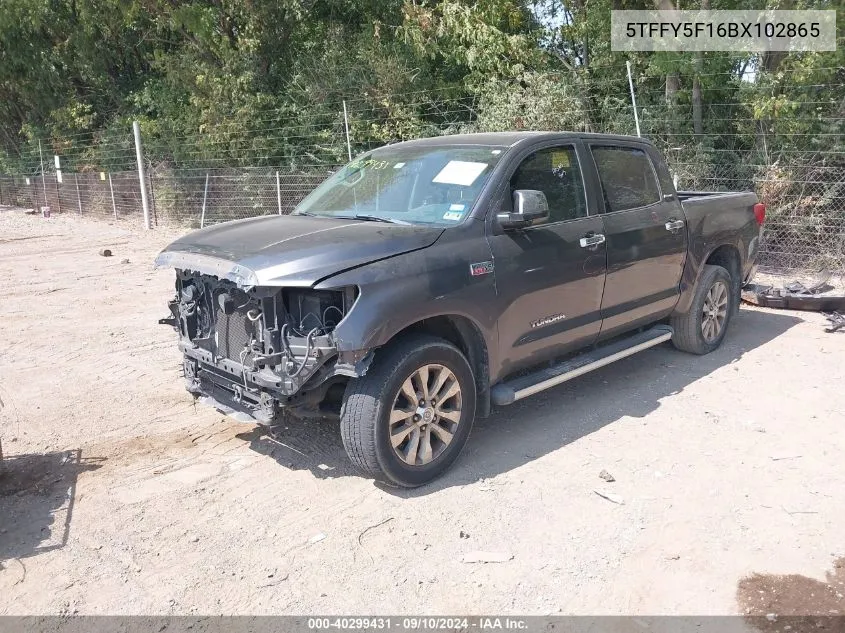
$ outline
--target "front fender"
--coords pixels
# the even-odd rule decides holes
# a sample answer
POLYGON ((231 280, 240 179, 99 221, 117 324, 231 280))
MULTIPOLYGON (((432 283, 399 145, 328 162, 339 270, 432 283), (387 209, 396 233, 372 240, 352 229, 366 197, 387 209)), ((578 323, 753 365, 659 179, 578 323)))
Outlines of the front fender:
POLYGON ((492 259, 485 239, 448 230, 441 240, 427 248, 370 264, 336 275, 316 285, 315 289, 336 289, 355 285, 360 293, 353 307, 333 332, 340 352, 359 352, 350 357, 365 355, 367 351, 385 344, 405 328, 427 318, 445 315, 459 315, 475 323, 491 351, 497 347, 496 326, 497 316, 491 308, 495 303, 496 292, 494 274, 471 275, 470 264, 492 259))

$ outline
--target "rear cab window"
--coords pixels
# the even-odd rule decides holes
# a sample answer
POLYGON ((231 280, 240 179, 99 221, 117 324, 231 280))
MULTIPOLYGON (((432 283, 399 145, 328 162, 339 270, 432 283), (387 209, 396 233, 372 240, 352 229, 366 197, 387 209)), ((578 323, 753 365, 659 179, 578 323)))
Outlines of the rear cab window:
POLYGON ((594 145, 590 148, 596 165, 603 191, 606 213, 621 211, 649 206, 660 201, 660 191, 654 167, 648 155, 644 150, 634 147, 594 145))

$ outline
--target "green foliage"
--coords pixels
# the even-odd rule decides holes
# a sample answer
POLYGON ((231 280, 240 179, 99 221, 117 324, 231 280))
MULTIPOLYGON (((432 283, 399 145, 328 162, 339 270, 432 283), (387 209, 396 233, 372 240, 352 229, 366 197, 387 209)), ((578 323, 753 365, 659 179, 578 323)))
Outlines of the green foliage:
POLYGON ((559 129, 578 130, 582 128, 585 117, 582 101, 577 94, 578 88, 567 75, 560 73, 546 73, 524 72, 513 80, 495 78, 481 88, 479 96, 478 117, 467 130, 501 131, 526 129, 531 130, 542 130, 559 129))
MULTIPOLYGON (((613 53, 609 44, 609 10, 651 8, 654 0, 323 0, 189 0, 4 0, 0 27, 0 170, 34 174, 39 168, 38 140, 47 159, 57 152, 67 168, 85 172, 132 166, 131 120, 140 120, 149 161, 168 167, 303 167, 344 162, 347 153, 341 104, 346 100, 354 152, 408 138, 462 130, 527 129, 568 129, 634 133, 624 61, 632 61, 643 130, 682 164, 696 164, 695 172, 716 180, 723 167, 743 155, 745 162, 765 166, 814 152, 841 152, 845 51, 775 55, 613 53), (701 112, 702 133, 695 133, 692 120, 694 111, 701 112)), ((739 8, 738 0, 710 0, 713 8, 739 8)), ((826 8, 827 0, 810 0, 797 4, 826 8)), ((700 0, 684 0, 675 6, 697 9, 700 0)))

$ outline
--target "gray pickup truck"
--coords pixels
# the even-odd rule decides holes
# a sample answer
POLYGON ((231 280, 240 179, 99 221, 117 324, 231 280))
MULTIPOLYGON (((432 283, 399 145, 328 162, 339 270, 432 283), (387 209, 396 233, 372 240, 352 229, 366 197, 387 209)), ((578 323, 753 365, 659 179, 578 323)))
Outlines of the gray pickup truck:
POLYGON ((740 287, 753 273, 765 208, 752 193, 677 192, 663 159, 648 140, 633 137, 572 133, 517 132, 446 136, 393 144, 364 154, 329 177, 289 214, 229 222, 193 232, 172 243, 157 258, 156 265, 176 268, 176 291, 165 323, 176 328, 188 391, 227 413, 273 426, 285 412, 301 417, 339 416, 342 441, 352 462, 369 474, 401 486, 421 486, 453 464, 467 441, 475 416, 488 416, 492 405, 503 406, 665 341, 686 352, 705 354, 719 346, 739 305, 740 287))

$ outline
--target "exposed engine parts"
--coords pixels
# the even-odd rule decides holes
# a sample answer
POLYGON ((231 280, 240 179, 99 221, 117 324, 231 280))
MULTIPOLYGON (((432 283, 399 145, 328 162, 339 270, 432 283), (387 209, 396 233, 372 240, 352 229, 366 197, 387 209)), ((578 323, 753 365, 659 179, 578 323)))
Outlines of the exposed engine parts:
POLYGON ((160 321, 174 327, 180 334, 179 348, 185 355, 183 371, 188 390, 198 396, 205 394, 236 411, 241 410, 264 422, 271 423, 281 404, 288 405, 291 398, 307 381, 312 391, 335 375, 330 360, 338 353, 333 333, 356 299, 357 289, 353 287, 340 291, 319 291, 306 288, 252 288, 245 291, 229 281, 178 270, 175 297, 168 303, 172 316, 160 321))

